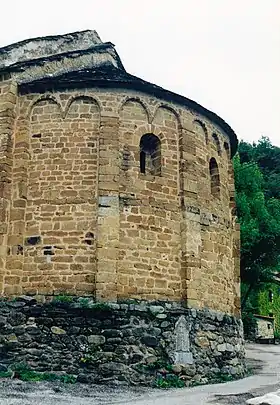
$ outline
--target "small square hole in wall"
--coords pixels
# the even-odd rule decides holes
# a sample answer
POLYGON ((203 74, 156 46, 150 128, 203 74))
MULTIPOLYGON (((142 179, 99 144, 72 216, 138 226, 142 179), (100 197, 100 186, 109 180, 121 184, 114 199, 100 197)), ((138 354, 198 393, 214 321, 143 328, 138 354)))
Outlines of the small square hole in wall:
POLYGON ((12 247, 11 251, 12 255, 23 255, 23 246, 21 245, 16 245, 12 247))
POLYGON ((92 246, 94 242, 94 234, 91 232, 87 232, 85 236, 84 243, 90 246, 92 246))
POLYGON ((33 133, 32 138, 41 139, 42 135, 41 133, 37 133, 39 134, 34 134, 33 133))
POLYGON ((47 255, 51 256, 55 254, 53 250, 53 247, 51 246, 46 246, 42 249, 44 249, 43 252, 43 253, 46 257, 47 255))
POLYGON ((25 240, 25 245, 29 245, 34 246, 40 243, 41 241, 41 237, 39 236, 30 236, 32 237, 27 237, 25 240))

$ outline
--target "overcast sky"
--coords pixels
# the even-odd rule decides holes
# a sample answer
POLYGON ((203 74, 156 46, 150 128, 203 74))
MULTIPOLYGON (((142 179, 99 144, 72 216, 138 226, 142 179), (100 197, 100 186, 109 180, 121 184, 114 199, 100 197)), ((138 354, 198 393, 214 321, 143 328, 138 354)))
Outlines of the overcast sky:
POLYGON ((110 41, 114 43, 127 71, 194 100, 218 114, 230 124, 241 140, 256 141, 263 135, 268 136, 274 144, 280 145, 280 0, 74 0, 12 0, 1 3, 0 47, 8 44, 31 37, 59 34, 87 29, 95 29, 104 41, 110 41))

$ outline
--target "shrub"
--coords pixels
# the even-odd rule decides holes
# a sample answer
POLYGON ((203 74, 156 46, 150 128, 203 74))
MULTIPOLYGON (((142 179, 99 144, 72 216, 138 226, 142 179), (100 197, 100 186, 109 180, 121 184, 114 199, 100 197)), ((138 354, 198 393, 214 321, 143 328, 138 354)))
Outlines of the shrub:
POLYGON ((172 374, 168 374, 165 376, 159 376, 155 379, 154 386, 158 388, 164 389, 171 388, 180 388, 185 387, 185 382, 181 378, 176 375, 172 374))
POLYGON ((72 303, 73 301, 73 297, 68 295, 59 295, 61 296, 57 296, 53 299, 53 303, 72 303))
POLYGON ((12 377, 13 373, 9 371, 3 372, 5 371, 1 371, 0 374, 0 378, 8 378, 12 377))

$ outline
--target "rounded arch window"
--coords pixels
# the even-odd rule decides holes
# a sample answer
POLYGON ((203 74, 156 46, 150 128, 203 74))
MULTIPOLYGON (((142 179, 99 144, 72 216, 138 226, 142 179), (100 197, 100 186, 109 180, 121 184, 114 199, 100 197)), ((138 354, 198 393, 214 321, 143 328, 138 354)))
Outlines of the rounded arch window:
POLYGON ((143 174, 150 174, 156 176, 161 175, 161 143, 159 138, 153 134, 146 134, 141 137, 140 144, 140 172, 143 174))

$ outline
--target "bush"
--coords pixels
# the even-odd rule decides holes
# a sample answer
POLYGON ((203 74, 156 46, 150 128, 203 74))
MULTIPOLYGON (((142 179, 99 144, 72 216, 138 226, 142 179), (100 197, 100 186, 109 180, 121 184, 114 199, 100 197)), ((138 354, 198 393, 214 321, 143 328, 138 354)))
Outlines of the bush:
POLYGON ((168 374, 164 376, 161 376, 163 375, 157 377, 154 382, 154 386, 158 388, 164 389, 173 388, 181 388, 185 387, 185 382, 181 378, 176 375, 172 374, 168 374))

